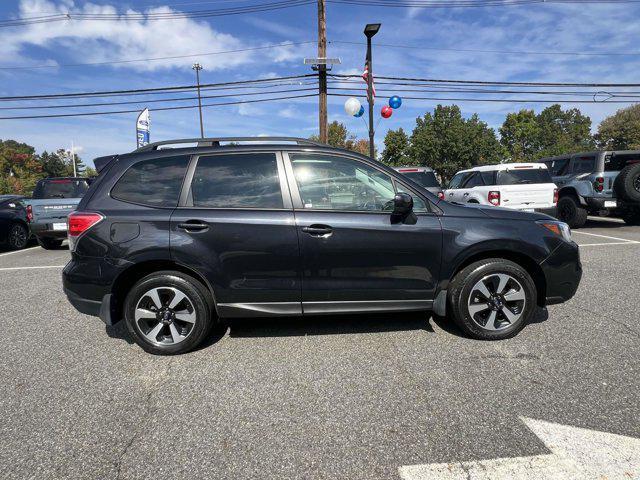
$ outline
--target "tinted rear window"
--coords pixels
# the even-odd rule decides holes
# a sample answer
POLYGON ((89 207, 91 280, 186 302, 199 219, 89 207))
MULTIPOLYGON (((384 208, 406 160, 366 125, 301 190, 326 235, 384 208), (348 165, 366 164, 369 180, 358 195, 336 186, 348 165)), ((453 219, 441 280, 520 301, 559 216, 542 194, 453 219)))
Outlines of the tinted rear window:
POLYGON ((401 172, 400 173, 420 185, 424 187, 440 187, 439 183, 434 173, 434 172, 401 172))
POLYGON ((37 184, 33 194, 33 199, 73 198, 82 198, 88 189, 88 183, 86 179, 51 179, 41 181, 37 184))
POLYGON ((112 190, 111 194, 113 198, 129 202, 152 206, 169 207, 177 206, 180 192, 188 161, 188 157, 180 156, 178 157, 168 157, 138 162, 130 167, 118 181, 112 190))
POLYGON ((283 208, 283 203, 275 153, 252 153, 250 154, 223 154, 199 158, 192 183, 191 194, 194 207, 211 208, 257 208, 278 209, 283 208))
POLYGON ((634 163, 640 163, 640 152, 635 154, 616 154, 608 155, 605 159, 605 171, 619 171, 623 169, 627 166, 634 163))
POLYGON ((550 175, 547 169, 535 169, 527 169, 502 171, 498 171, 496 185, 530 184, 553 183, 550 175))

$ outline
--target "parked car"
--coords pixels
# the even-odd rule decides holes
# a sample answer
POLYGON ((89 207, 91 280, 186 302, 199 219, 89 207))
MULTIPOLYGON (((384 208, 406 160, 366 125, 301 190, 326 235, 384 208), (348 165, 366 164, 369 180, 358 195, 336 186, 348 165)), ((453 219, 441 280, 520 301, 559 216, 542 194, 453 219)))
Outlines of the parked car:
POLYGON ((440 199, 444 199, 444 194, 441 185, 432 169, 428 167, 394 167, 395 170, 402 174, 440 198, 440 199))
POLYGON ((433 311, 439 315, 449 313, 465 333, 477 339, 495 340, 513 336, 525 326, 538 306, 563 302, 574 296, 582 273, 577 244, 572 242, 568 225, 543 215, 489 207, 456 205, 441 200, 395 170, 359 154, 300 139, 272 138, 179 140, 154 143, 127 154, 95 160, 99 176, 68 220, 71 259, 63 271, 63 286, 68 299, 80 312, 98 316, 110 326, 123 318, 133 339, 145 350, 156 354, 178 354, 199 346, 215 323, 224 318, 386 312, 433 311), (225 142, 246 142, 241 145, 221 145, 225 142), (198 146, 183 146, 196 141, 198 146))
POLYGON ((40 246, 46 249, 58 248, 67 236, 67 215, 74 210, 88 189, 90 180, 82 177, 62 177, 60 178, 45 178, 37 182, 32 198, 27 203, 27 214, 31 232, 36 238, 40 246))
POLYGON ((30 237, 26 209, 22 202, 23 197, 18 195, 0 195, 0 242, 12 249, 16 250, 26 248, 30 237))
POLYGON ((472 203, 484 205, 498 206, 523 211, 544 213, 552 216, 556 216, 557 195, 558 191, 546 167, 538 163, 511 163, 476 167, 458 172, 452 179, 445 191, 445 198, 449 201, 460 203, 472 203))
POLYGON ((598 215, 612 213, 620 215, 628 225, 640 225, 640 150, 633 151, 603 151, 572 154, 540 159, 540 161, 548 167, 554 181, 559 186, 558 217, 574 228, 578 228, 584 225, 589 214, 598 215))

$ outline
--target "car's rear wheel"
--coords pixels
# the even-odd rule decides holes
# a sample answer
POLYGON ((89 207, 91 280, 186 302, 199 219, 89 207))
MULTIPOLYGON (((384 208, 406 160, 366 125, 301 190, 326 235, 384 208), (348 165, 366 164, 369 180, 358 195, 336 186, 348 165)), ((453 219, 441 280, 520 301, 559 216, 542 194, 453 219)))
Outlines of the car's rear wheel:
POLYGON ((11 249, 16 250, 22 249, 26 247, 28 243, 29 239, 29 232, 27 228, 23 224, 17 223, 12 225, 9 231, 7 240, 8 244, 11 249))
POLYGON ((62 244, 63 240, 59 239, 45 238, 37 238, 38 244, 43 248, 47 250, 52 250, 60 248, 62 244))
POLYGON ((476 262, 463 269, 454 277, 449 290, 449 305, 454 320, 465 333, 474 338, 484 340, 498 340, 514 336, 527 324, 535 312, 537 303, 537 294, 535 284, 529 274, 519 265, 509 260, 494 258, 476 262))
POLYGON ((127 296, 124 308, 126 324, 136 343, 149 353, 161 355, 171 355, 185 353, 199 346, 211 330, 212 323, 212 302, 207 289, 198 281, 192 277, 179 272, 164 271, 148 275, 136 283, 127 296))
POLYGON ((588 213, 586 209, 582 208, 576 198, 567 194, 559 199, 557 207, 557 211, 558 219, 568 224, 572 228, 581 228, 586 222, 588 213))
POLYGON ((614 189, 618 197, 634 202, 640 202, 640 164, 636 163, 628 166, 621 170, 614 182, 614 189))

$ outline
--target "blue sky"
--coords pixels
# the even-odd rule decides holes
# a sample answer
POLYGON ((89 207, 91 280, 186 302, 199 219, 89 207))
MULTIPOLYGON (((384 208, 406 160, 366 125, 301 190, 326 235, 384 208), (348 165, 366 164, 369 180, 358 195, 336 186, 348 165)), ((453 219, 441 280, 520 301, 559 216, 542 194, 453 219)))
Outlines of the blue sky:
MULTIPOLYGON (((455 9, 379 8, 328 3, 328 41, 363 42, 362 28, 365 23, 382 22, 382 29, 374 39, 375 72, 379 75, 481 80, 565 82, 640 82, 640 55, 592 56, 538 55, 445 51, 432 48, 558 52, 640 52, 640 4, 537 4, 525 6, 455 9), (375 42, 430 48, 405 49, 375 46, 375 42)), ((113 22, 71 21, 0 29, 0 67, 98 62, 212 52, 281 43, 313 41, 317 36, 316 9, 311 5, 268 12, 201 19, 113 22)), ((316 56, 316 45, 310 44, 249 52, 117 65, 0 70, 0 96, 161 87, 194 83, 193 62, 198 61, 204 66, 201 81, 205 83, 310 73, 302 58, 316 56)), ((38 151, 78 145, 85 161, 100 155, 130 151, 135 147, 135 113, 111 116, 28 120, 0 120, 0 139, 12 138, 34 145, 38 151)), ((205 108, 205 133, 210 136, 244 135, 287 135, 307 137, 317 131, 317 98, 308 98, 289 101, 205 108)), ((101 12, 193 10, 257 4, 259 0, 235 1, 222 0, 130 1, 6 0, 0 3, 0 20, 53 12, 101 12)), ((197 110, 152 112, 152 140, 199 136, 197 110)), ((387 129, 402 127, 411 132, 416 117, 434 108, 438 101, 407 101, 390 119, 379 121, 376 142, 381 142, 387 129)), ((506 113, 526 107, 541 110, 545 105, 459 102, 466 116, 476 112, 494 128, 500 127, 506 113)), ((361 73, 364 57, 363 45, 329 44, 328 55, 343 59, 337 73, 361 73)), ((343 108, 344 98, 336 97, 329 99, 329 119, 344 122, 358 137, 366 137, 365 122, 345 115, 343 108)), ((592 118, 595 130, 599 121, 622 105, 594 103, 578 107, 592 118)), ((4 114, 25 114, 21 111, 4 110, 4 114)))

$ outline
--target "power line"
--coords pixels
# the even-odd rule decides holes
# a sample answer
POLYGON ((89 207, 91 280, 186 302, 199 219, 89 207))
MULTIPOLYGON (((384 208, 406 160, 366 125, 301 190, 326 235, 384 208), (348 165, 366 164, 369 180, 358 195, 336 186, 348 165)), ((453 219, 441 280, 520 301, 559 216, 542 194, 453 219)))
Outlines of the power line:
POLYGON ((66 64, 45 64, 30 66, 0 66, 0 70, 26 70, 31 69, 54 68, 94 66, 98 66, 135 63, 187 58, 227 54, 261 50, 281 47, 294 46, 315 43, 315 41, 305 41, 301 42, 290 42, 254 47, 241 48, 231 50, 168 56, 145 58, 126 60, 120 60, 97 62, 66 64))
MULTIPOLYGON (((438 51, 446 51, 466 53, 485 53, 515 55, 568 56, 640 56, 640 52, 588 52, 536 51, 497 50, 489 49, 472 49, 452 48, 421 46, 404 45, 394 44, 376 43, 376 47, 423 50, 438 51)), ((331 44, 339 44, 364 46, 363 42, 347 41, 330 41, 331 44)))
MULTIPOLYGON (((10 96, 0 97, 0 101, 32 100, 43 99, 47 100, 61 98, 88 97, 110 95, 122 95, 156 93, 168 93, 183 90, 195 90, 197 85, 187 85, 185 86, 178 86, 162 87, 142 89, 119 90, 88 92, 79 92, 59 94, 28 95, 26 96, 10 96)), ((201 85, 201 88, 210 87, 243 85, 305 78, 316 77, 315 73, 299 75, 237 81, 205 84, 201 85)))
MULTIPOLYGON (((585 104, 602 103, 625 104, 633 104, 638 103, 638 101, 626 100, 609 100, 605 101, 587 100, 559 99, 537 100, 539 99, 500 99, 478 98, 453 98, 431 97, 411 97, 403 96, 403 100, 419 100, 442 101, 471 102, 516 103, 565 103, 585 104)), ((350 97, 354 95, 350 94, 329 94, 332 96, 345 97, 350 97)))
MULTIPOLYGON (((92 116, 131 113, 139 113, 139 110, 104 111, 63 114, 40 115, 36 115, 0 117, 0 120, 31 119, 50 118, 75 117, 92 116)), ((317 96, 317 92, 312 94, 308 94, 268 98, 264 99, 258 99, 242 101, 225 102, 217 103, 203 104, 202 107, 209 107, 235 105, 286 100, 313 97, 317 96)), ((198 105, 192 105, 188 106, 180 106, 156 108, 152 111, 161 111, 178 110, 198 108, 198 105)))
POLYGON ((436 8, 475 8, 496 7, 517 6, 549 3, 562 4, 619 4, 638 3, 640 0, 423 0, 350 0, 327 0, 327 2, 341 4, 386 7, 405 8, 409 7, 431 9, 436 8))

